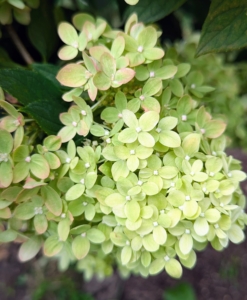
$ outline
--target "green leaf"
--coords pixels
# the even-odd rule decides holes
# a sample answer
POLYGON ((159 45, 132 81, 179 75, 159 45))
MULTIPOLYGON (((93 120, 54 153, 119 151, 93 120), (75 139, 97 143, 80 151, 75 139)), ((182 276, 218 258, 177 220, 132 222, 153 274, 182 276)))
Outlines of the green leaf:
POLYGON ((47 79, 52 83, 58 88, 61 89, 61 84, 57 81, 56 76, 61 67, 57 65, 41 63, 33 63, 31 66, 33 70, 41 75, 47 79))
POLYGON ((180 7, 186 0, 168 0, 164 1, 160 0, 150 2, 150 0, 140 0, 136 5, 128 7, 125 13, 125 16, 128 17, 132 14, 135 13, 138 15, 138 19, 140 22, 151 23, 155 22, 163 18, 168 15, 172 12, 180 7))
POLYGON ((67 110, 67 105, 61 101, 61 91, 48 79, 37 73, 36 72, 22 69, 0 69, 0 79, 2 88, 17 99, 22 104, 26 106, 22 109, 31 115, 43 129, 48 134, 56 133, 61 128, 61 124, 59 120, 59 114, 62 112, 67 110))
POLYGON ((52 2, 48 0, 42 0, 38 9, 31 10, 31 21, 28 27, 28 34, 32 44, 39 51, 42 56, 43 60, 48 60, 52 54, 56 51, 58 43, 58 36, 56 30, 56 23, 53 11, 54 9, 52 2))
POLYGON ((185 300, 183 299, 190 300, 196 300, 196 297, 195 292, 192 286, 188 283, 181 283, 176 285, 172 288, 170 288, 166 289, 164 296, 164 300, 185 300))
POLYGON ((22 110, 29 114, 32 118, 34 118, 40 127, 48 134, 55 134, 61 129, 62 125, 62 124, 59 119, 59 114, 64 111, 68 109, 66 107, 62 102, 62 101, 56 103, 55 104, 53 100, 53 104, 50 100, 45 100, 45 97, 44 100, 31 103, 24 107, 22 110))
POLYGON ((227 0, 223 1, 219 0, 213 0, 211 4, 209 12, 204 24, 203 27, 199 44, 197 50, 196 55, 199 56, 208 53, 213 52, 217 52, 238 50, 243 47, 247 46, 246 32, 247 28, 246 14, 247 8, 247 2, 244 0, 227 0))
POLYGON ((19 250, 18 256, 21 261, 24 262, 30 260, 36 256, 40 249, 42 245, 42 240, 40 237, 34 236, 27 241, 22 244, 19 250))
POLYGON ((28 105, 30 103, 46 99, 55 105, 54 101, 60 100, 61 96, 61 91, 53 84, 46 78, 36 72, 24 69, 16 69, 18 68, 9 69, 5 68, 0 70, 0 77, 1 87, 10 94, 16 98, 17 98, 20 103, 24 105, 28 105))

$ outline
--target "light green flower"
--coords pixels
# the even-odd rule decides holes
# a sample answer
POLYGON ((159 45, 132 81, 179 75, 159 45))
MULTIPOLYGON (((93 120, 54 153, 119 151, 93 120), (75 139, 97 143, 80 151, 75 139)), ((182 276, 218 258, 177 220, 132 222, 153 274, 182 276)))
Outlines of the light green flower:
POLYGON ((124 122, 129 128, 124 129, 119 135, 118 138, 120 142, 125 143, 132 143, 136 141, 138 139, 139 142, 142 146, 147 147, 153 147, 155 143, 155 141, 153 137, 149 132, 150 131, 156 126, 159 120, 159 116, 157 112, 151 111, 145 113, 140 117, 139 122, 137 119, 135 115, 132 111, 127 110, 123 110, 123 118, 124 122))
POLYGON ((127 52, 126 57, 129 59, 131 67, 137 66, 145 62, 150 62, 154 60, 158 60, 164 56, 164 52, 161 48, 155 47, 158 38, 157 31, 151 26, 145 27, 140 23, 136 23, 138 24, 133 25, 130 31, 130 35, 122 33, 120 34, 124 37, 126 46, 124 47, 127 52))

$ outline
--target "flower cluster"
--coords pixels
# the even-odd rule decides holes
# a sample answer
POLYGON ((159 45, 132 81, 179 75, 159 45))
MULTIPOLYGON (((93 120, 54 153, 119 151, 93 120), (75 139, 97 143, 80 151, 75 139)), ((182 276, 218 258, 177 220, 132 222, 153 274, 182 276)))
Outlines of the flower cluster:
POLYGON ((240 243, 244 238, 243 231, 247 222, 245 211, 245 199, 238 184, 247 177, 241 170, 240 162, 225 153, 225 121, 219 117, 214 118, 198 100, 211 93, 214 89, 204 84, 203 79, 190 72, 190 65, 186 63, 177 64, 164 56, 164 51, 156 45, 160 34, 154 27, 139 23, 135 14, 126 23, 124 32, 113 30, 104 21, 85 14, 78 14, 73 17, 74 28, 70 23, 61 23, 58 30, 61 38, 66 45, 59 52, 59 58, 66 60, 82 55, 82 60, 68 64, 59 71, 57 78, 62 84, 74 88, 63 96, 64 100, 72 103, 68 111, 59 115, 63 126, 56 136, 48 136, 36 148, 30 145, 24 130, 26 126, 24 116, 2 98, 0 104, 8 114, 0 120, 0 152, 0 216, 2 223, 1 242, 22 241, 18 257, 23 261, 33 258, 43 248, 44 256, 58 256, 61 270, 67 268, 70 262, 78 260, 78 269, 84 271, 87 280, 96 274, 101 278, 112 273, 112 264, 117 263, 120 273, 126 276, 131 272, 145 277, 165 270, 172 277, 179 278, 182 274, 182 267, 191 268, 196 264, 196 252, 204 249, 209 243, 218 251, 228 246, 229 242, 240 243), (79 135, 85 138, 83 144, 77 146, 74 138, 79 135))
MULTIPOLYGON (((210 98, 206 97, 201 98, 201 103, 207 105, 207 109, 213 113, 216 117, 216 114, 224 115, 225 121, 227 122, 226 135, 230 138, 231 146, 240 147, 246 149, 246 122, 244 116, 246 112, 246 92, 242 86, 245 82, 245 76, 243 76, 246 68, 243 63, 237 64, 230 63, 225 54, 208 54, 195 59, 196 48, 199 41, 199 34, 191 33, 184 40, 168 47, 166 54, 166 57, 171 59, 176 63, 181 63, 186 62, 191 64, 191 71, 197 79, 202 78, 206 84, 210 86, 212 85, 218 87, 210 93, 210 98), (217 99, 217 105, 211 100, 212 99, 217 99), (236 115, 240 116, 237 118, 233 117, 236 115)), ((191 92, 198 93, 197 87, 201 88, 200 85, 191 90, 191 92)))

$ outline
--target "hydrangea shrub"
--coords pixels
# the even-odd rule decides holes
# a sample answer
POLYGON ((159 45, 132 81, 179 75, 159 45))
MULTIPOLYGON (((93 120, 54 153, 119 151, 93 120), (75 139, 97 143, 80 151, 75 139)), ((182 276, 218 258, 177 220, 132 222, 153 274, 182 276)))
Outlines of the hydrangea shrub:
POLYGON ((209 243, 218 252, 228 246, 229 242, 240 243, 244 238, 244 230, 247 220, 245 212, 245 198, 238 184, 246 178, 239 161, 225 153, 226 139, 224 135, 226 124, 221 116, 214 118, 199 101, 205 97, 210 98, 214 88, 204 83, 204 78, 190 71, 190 63, 176 63, 165 54, 158 41, 161 32, 153 25, 146 26, 133 15, 127 20, 124 31, 113 30, 103 19, 80 13, 73 17, 72 24, 63 21, 59 26, 58 33, 65 45, 59 50, 58 57, 64 61, 72 60, 61 69, 57 75, 58 82, 72 89, 63 95, 63 100, 71 103, 70 109, 59 116, 63 126, 56 136, 47 136, 41 144, 33 145, 27 133, 28 120, 1 95, 0 105, 7 112, 0 122, 0 209, 1 226, 0 242, 20 241, 19 258, 23 261, 33 258, 42 248, 45 256, 58 258, 61 270, 66 269, 71 262, 78 261, 77 266, 89 280, 95 273, 99 278, 112 274, 113 266, 117 264, 119 272, 126 277, 131 272, 146 277, 165 270, 171 277, 178 278, 182 276, 182 267, 193 268, 196 262, 196 251, 202 251, 209 243))

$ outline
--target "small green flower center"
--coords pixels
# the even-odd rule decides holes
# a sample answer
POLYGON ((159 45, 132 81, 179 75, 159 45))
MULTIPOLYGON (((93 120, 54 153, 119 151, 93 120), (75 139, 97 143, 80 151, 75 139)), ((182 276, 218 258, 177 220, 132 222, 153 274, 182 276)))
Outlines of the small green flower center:
POLYGON ((133 149, 131 149, 130 152, 131 155, 134 155, 135 154, 135 150, 133 149))
POLYGON ((136 132, 139 132, 137 133, 141 132, 141 128, 139 127, 137 127, 136 130, 136 132))

